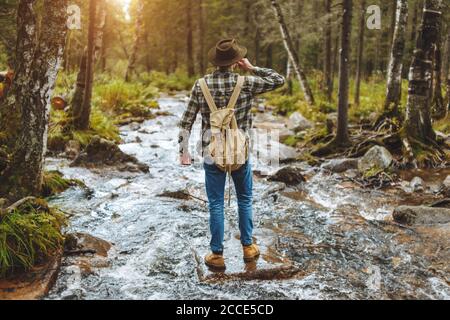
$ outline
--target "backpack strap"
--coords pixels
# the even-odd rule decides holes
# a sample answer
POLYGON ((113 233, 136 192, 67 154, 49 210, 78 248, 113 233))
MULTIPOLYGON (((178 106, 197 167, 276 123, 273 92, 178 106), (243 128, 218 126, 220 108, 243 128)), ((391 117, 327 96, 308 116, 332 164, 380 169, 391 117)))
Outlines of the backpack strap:
POLYGON ((245 79, 246 78, 242 76, 238 76, 238 78, 237 83, 229 102, 227 108, 232 109, 234 109, 242 89, 245 79))
POLYGON ((204 78, 203 78, 199 80, 199 82, 200 86, 206 101, 212 113, 218 110, 210 91, 204 78))

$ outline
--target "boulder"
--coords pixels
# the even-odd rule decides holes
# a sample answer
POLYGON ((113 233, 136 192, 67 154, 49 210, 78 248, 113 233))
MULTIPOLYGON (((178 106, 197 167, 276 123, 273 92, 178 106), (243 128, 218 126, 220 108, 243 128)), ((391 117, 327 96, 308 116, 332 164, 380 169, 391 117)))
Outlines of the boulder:
POLYGON ((73 160, 77 158, 81 151, 81 145, 79 141, 75 140, 70 140, 66 145, 64 154, 65 154, 66 157, 73 160))
POLYGON ((301 114, 298 112, 294 112, 289 118, 287 122, 287 125, 288 129, 292 130, 297 132, 312 128, 313 127, 313 123, 307 119, 301 114))
POLYGON ((301 169, 297 167, 293 166, 286 166, 277 171, 277 172, 268 178, 269 182, 270 181, 282 182, 290 186, 297 185, 303 182, 306 182, 306 179, 303 174, 301 169))
POLYGON ((395 209, 393 213, 393 217, 396 222, 403 224, 411 225, 420 224, 442 224, 450 222, 450 209, 444 208, 435 207, 417 206, 400 206, 395 209))
POLYGON ((450 175, 448 175, 445 180, 444 179, 443 186, 446 188, 450 188, 450 175))
POLYGON ((74 233, 66 236, 64 247, 64 253, 67 255, 73 255, 94 254, 103 257, 107 257, 108 253, 112 246, 112 244, 106 241, 88 234, 82 233, 74 233))
POLYGON ((91 141, 84 151, 71 163, 72 167, 78 166, 89 167, 87 168, 102 166, 114 166, 123 171, 127 171, 136 172, 140 171, 146 173, 150 171, 148 165, 141 163, 133 156, 127 154, 120 150, 120 148, 114 142, 106 140, 96 136, 91 141))
POLYGON ((424 189, 424 182, 422 178, 418 177, 414 177, 411 181, 410 183, 410 187, 413 191, 414 192, 423 191, 424 189))
POLYGON ((393 163, 393 158, 390 152, 385 148, 381 146, 374 146, 361 158, 359 159, 358 164, 358 168, 361 172, 365 172, 372 169, 376 168, 382 170, 386 169, 393 163))
POLYGON ((358 159, 352 159, 350 158, 346 159, 333 159, 324 163, 321 168, 332 172, 339 173, 345 172, 348 170, 357 169, 358 167, 358 159))

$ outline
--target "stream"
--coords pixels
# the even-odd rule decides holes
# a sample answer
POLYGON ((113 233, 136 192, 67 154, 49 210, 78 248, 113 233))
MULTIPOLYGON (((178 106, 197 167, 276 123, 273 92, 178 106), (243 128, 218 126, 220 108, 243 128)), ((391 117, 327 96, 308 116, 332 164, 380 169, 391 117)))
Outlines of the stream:
MULTIPOLYGON (((47 159, 47 168, 61 171, 66 177, 80 179, 93 191, 89 194, 78 188, 72 188, 52 199, 51 203, 71 215, 68 231, 87 233, 113 243, 107 263, 87 273, 64 257, 59 276, 47 299, 450 299, 449 250, 449 226, 412 228, 395 224, 390 219, 393 208, 404 201, 401 193, 385 191, 363 190, 348 182, 343 182, 340 175, 327 173, 299 162, 309 181, 299 186, 290 188, 255 174, 254 193, 255 238, 262 250, 262 255, 255 265, 243 263, 237 224, 237 210, 233 195, 231 207, 226 209, 225 252, 227 271, 223 274, 212 273, 204 267, 202 261, 209 248, 208 210, 205 202, 204 175, 201 162, 197 161, 190 167, 180 167, 177 161, 177 123, 185 107, 185 95, 160 98, 161 111, 167 111, 172 115, 122 127, 120 132, 124 142, 120 148, 150 166, 150 174, 119 172, 107 169, 70 168, 68 160, 53 158, 47 159), (188 199, 177 199, 159 196, 162 192, 184 190, 194 196, 188 199)), ((255 170, 274 170, 255 163, 255 170)), ((198 118, 195 127, 201 126, 198 118)))

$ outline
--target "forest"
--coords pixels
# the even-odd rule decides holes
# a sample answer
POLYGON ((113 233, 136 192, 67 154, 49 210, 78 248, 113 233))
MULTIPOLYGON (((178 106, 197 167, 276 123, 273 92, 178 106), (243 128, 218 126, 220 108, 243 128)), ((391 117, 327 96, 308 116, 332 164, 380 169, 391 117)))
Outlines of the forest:
MULTIPOLYGON (((450 295, 450 25, 450 1, 444 0, 83 0, 0 0, 0 299, 292 299, 449 299, 450 295), (246 57, 256 67, 272 69, 285 77, 286 85, 257 97, 251 111, 255 130, 277 130, 280 168, 254 163, 254 196, 255 236, 261 248, 261 259, 250 267, 230 252, 231 265, 223 276, 204 268, 200 256, 208 250, 208 212, 201 161, 195 159, 193 167, 181 167, 178 158, 178 126, 196 80, 217 70, 208 60, 208 51, 223 39, 233 38, 248 49, 246 57), (167 248, 168 243, 177 243, 177 248, 167 248)), ((226 210, 225 245, 231 251, 240 246, 234 204, 226 210)))

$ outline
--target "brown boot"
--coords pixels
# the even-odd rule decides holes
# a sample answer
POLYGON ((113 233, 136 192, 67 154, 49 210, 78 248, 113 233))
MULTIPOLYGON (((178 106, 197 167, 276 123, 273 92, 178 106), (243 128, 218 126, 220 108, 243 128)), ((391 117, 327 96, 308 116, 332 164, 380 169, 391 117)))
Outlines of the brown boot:
POLYGON ((246 262, 250 262, 254 261, 260 256, 260 252, 259 247, 255 244, 254 244, 247 246, 243 246, 244 260, 246 262))
POLYGON ((211 253, 212 254, 208 254, 205 258, 205 264, 210 268, 216 271, 224 271, 226 268, 224 259, 222 255, 211 253))

